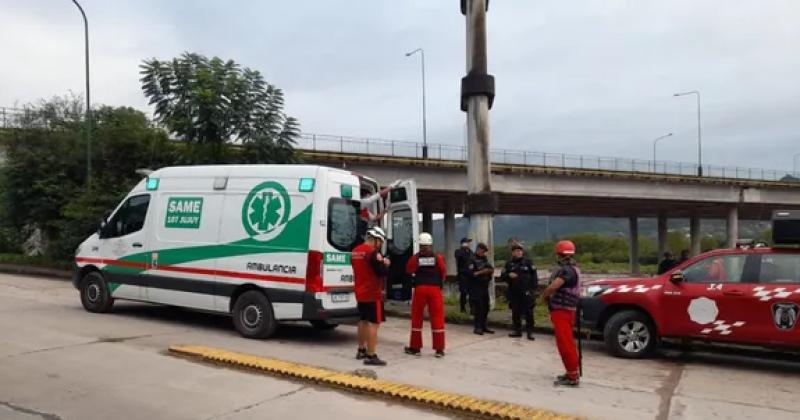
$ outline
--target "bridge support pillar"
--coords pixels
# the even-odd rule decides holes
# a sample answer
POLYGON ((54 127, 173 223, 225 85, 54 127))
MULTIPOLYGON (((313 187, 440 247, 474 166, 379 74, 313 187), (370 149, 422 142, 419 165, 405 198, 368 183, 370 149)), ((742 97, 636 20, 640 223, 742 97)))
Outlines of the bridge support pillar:
POLYGON ((449 275, 455 275, 456 273, 455 251, 457 246, 456 242, 455 223, 455 213, 452 206, 448 204, 444 214, 444 243, 445 245, 444 250, 448 276, 449 275))
POLYGON ((701 254, 701 228, 700 217, 695 213, 690 216, 690 230, 691 252, 691 256, 695 256, 701 254))
MULTIPOLYGON (((667 216, 665 212, 659 212, 657 218, 657 231, 658 249, 659 253, 658 258, 660 259, 668 249, 668 221, 667 216)), ((673 250, 671 251, 675 252, 678 250, 673 250)))
POLYGON ((641 275, 639 260, 639 249, 638 218, 632 215, 629 219, 629 233, 630 237, 629 239, 630 249, 629 253, 630 259, 630 269, 632 275, 641 275))
POLYGON ((422 209, 422 231, 432 234, 433 222, 433 214, 430 208, 427 207, 422 209))
POLYGON ((727 226, 727 248, 736 248, 736 241, 738 240, 739 232, 738 207, 734 205, 728 209, 727 226))

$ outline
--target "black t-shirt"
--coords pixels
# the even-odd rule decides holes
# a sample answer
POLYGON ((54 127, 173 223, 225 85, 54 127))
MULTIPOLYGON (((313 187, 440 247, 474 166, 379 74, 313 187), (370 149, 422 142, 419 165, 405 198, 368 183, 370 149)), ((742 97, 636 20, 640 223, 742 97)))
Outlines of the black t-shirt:
POLYGON ((474 278, 477 282, 483 285, 488 285, 493 276, 493 267, 490 263, 486 255, 482 256, 478 256, 477 254, 473 254, 470 261, 469 268, 470 272, 474 278), (482 270, 487 268, 492 269, 492 272, 478 276, 474 276, 474 272, 482 270))
POLYGON ((470 275, 469 268, 470 262, 473 254, 471 250, 468 248, 461 247, 455 251, 455 256, 457 264, 457 273, 460 275, 470 275))
POLYGON ((564 284, 560 288, 568 289, 576 286, 578 281, 578 276, 576 271, 573 267, 569 265, 565 265, 560 267, 555 277, 564 280, 564 284))

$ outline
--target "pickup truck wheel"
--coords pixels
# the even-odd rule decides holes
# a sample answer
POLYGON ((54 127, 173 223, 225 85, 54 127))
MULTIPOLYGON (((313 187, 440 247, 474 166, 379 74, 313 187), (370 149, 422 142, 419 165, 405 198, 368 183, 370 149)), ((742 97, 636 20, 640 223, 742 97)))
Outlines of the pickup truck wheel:
POLYGON ((92 271, 83 276, 81 281, 79 290, 82 305, 87 311, 95 313, 104 313, 110 311, 114 303, 114 299, 112 298, 106 282, 102 274, 96 271, 92 271))
POLYGON ((246 292, 239 296, 234 305, 233 312, 233 322, 235 327, 240 334, 247 338, 267 338, 273 335, 277 327, 277 321, 275 320, 273 310, 271 304, 263 292, 252 290, 246 292))
POLYGON ((614 314, 607 322, 604 329, 604 336, 606 347, 611 354, 618 357, 627 358, 643 358, 649 356, 656 347, 658 338, 657 337, 655 328, 650 320, 644 313, 634 310, 626 310, 614 314))

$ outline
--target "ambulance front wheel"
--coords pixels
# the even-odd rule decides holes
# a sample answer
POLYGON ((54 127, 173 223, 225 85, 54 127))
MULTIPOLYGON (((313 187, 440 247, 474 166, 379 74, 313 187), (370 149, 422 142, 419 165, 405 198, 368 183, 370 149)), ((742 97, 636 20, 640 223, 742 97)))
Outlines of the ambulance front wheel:
POLYGON ((658 338, 654 325, 648 316, 641 311, 633 310, 624 310, 613 315, 605 325, 604 334, 605 343, 608 350, 614 356, 625 358, 643 358, 649 356, 657 348, 658 338))
POLYGON ((234 326, 241 335, 247 338, 267 338, 273 335, 277 327, 277 323, 274 317, 272 306, 264 293, 254 290, 246 292, 239 296, 234 305, 233 310, 233 318, 234 326))
POLYGON ((101 273, 96 271, 92 271, 83 276, 81 281, 79 290, 82 304, 87 311, 95 313, 104 313, 110 311, 114 303, 114 299, 112 298, 107 284, 101 273))

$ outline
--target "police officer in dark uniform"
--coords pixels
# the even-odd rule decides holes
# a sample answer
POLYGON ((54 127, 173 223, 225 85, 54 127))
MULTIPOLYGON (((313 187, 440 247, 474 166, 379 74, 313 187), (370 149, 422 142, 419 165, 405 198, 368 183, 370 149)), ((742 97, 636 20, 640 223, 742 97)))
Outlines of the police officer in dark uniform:
POLYGON ((489 334, 494 334, 494 331, 488 329, 487 324, 490 300, 489 293, 489 286, 494 272, 494 268, 488 258, 488 246, 483 243, 479 243, 476 248, 476 252, 472 257, 470 261, 469 268, 471 275, 469 292, 470 304, 474 314, 474 333, 478 335, 489 334))
POLYGON ((500 278, 508 284, 507 295, 512 314, 513 332, 508 335, 512 337, 522 337, 522 327, 521 318, 525 318, 527 336, 528 340, 534 340, 533 331, 534 323, 533 312, 538 284, 538 276, 537 271, 530 260, 524 257, 524 248, 516 242, 512 247, 512 259, 506 263, 500 278))
POLYGON ((460 312, 467 313, 466 307, 468 299, 470 282, 472 275, 469 267, 473 254, 473 253, 470 247, 472 242, 470 238, 465 237, 461 239, 461 247, 455 251, 455 257, 457 264, 457 276, 460 298, 460 312))

